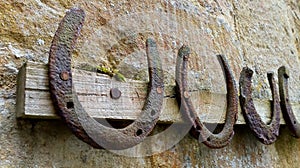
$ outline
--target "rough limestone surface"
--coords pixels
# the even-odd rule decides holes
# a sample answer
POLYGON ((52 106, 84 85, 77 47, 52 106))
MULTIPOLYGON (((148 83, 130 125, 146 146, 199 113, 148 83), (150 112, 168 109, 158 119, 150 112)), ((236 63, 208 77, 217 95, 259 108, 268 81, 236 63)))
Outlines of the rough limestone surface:
MULTIPOLYGON (((163 63, 165 76, 165 85, 174 87, 175 83, 174 75, 177 50, 184 44, 189 45, 192 51, 189 63, 189 77, 190 89, 199 90, 205 90, 221 93, 226 91, 222 70, 215 56, 217 54, 224 54, 228 60, 237 81, 242 68, 247 66, 254 70, 253 85, 254 90, 253 97, 260 99, 267 99, 271 97, 266 76, 267 71, 274 71, 276 75, 278 67, 285 65, 290 71, 290 100, 296 102, 300 102, 300 74, 299 49, 300 17, 299 2, 295 0, 253 0, 249 1, 241 0, 233 0, 229 1, 221 0, 159 0, 148 1, 134 0, 112 0, 92 1, 78 0, 73 1, 57 0, 8 0, 0 2, 0 167, 286 167, 300 167, 300 140, 291 137, 289 131, 285 125, 280 128, 280 135, 276 143, 268 146, 261 144, 251 133, 246 125, 235 126, 235 135, 229 146, 216 150, 210 149, 187 134, 180 142, 166 151, 149 156, 135 158, 117 155, 106 150, 97 150, 78 140, 60 120, 41 120, 17 119, 15 107, 16 103, 16 85, 18 69, 27 61, 47 63, 51 41, 59 23, 67 10, 74 7, 80 7, 86 11, 86 20, 73 54, 73 65, 89 64, 93 66, 103 66, 109 69, 117 70, 127 78, 146 81, 148 79, 145 46, 144 41, 149 37, 154 38, 157 42, 163 63)), ((164 130, 166 126, 156 126, 154 133, 164 130)), ((155 148, 157 141, 149 148, 155 148)))

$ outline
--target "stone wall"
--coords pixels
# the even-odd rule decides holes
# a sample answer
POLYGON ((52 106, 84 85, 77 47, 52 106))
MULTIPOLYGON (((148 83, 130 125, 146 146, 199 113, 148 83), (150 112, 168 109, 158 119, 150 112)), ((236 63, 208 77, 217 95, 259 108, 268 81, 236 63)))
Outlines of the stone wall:
MULTIPOLYGON (((59 23, 68 8, 79 7, 86 11, 86 20, 74 52, 73 63, 75 67, 86 62, 93 66, 101 65, 113 69, 117 69, 128 78, 140 80, 147 80, 147 73, 144 41, 148 36, 156 39, 163 60, 166 86, 175 86, 174 74, 177 50, 184 44, 189 45, 192 49, 189 74, 191 89, 200 90, 207 90, 215 93, 225 93, 224 80, 218 78, 223 74, 214 55, 223 53, 227 58, 237 81, 241 70, 245 65, 256 71, 253 78, 254 90, 253 96, 258 99, 270 99, 271 95, 266 76, 267 71, 276 71, 282 65, 288 66, 291 74, 290 83, 290 99, 294 102, 300 102, 300 90, 299 55, 299 41, 300 21, 299 2, 295 0, 261 1, 256 0, 250 1, 238 0, 226 1, 222 0, 214 1, 191 0, 175 1, 170 0, 162 1, 120 1, 114 0, 95 1, 29 0, 25 1, 9 0, 0 2, 0 167, 298 167, 300 163, 300 141, 290 136, 289 130, 283 125, 280 130, 280 135, 276 143, 267 146, 258 142, 246 125, 239 125, 235 127, 235 135, 229 146, 216 150, 210 149, 188 135, 177 144, 165 152, 146 157, 134 158, 117 155, 105 150, 97 150, 78 140, 60 120, 17 119, 15 107, 16 101, 16 81, 18 70, 26 61, 31 61, 47 63, 49 50, 52 39, 59 23)), ((155 128, 155 133, 166 127, 161 125, 155 128)))

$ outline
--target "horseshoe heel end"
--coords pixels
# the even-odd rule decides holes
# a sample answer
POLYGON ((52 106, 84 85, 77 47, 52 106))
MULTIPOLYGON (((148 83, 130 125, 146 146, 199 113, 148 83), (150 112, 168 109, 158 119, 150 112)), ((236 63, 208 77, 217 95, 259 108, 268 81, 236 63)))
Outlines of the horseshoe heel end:
POLYGON ((150 85, 154 85, 154 86, 157 90, 158 93, 161 94, 163 93, 164 86, 163 77, 163 73, 162 64, 157 47, 157 45, 154 39, 150 38, 149 37, 146 41, 146 50, 148 62, 148 67, 150 79, 154 79, 152 80, 150 80, 150 85), (152 83, 153 82, 155 83, 152 83))
POLYGON ((289 100, 288 85, 288 79, 290 75, 289 71, 288 70, 285 66, 283 66, 278 69, 279 91, 280 93, 280 103, 282 111, 283 117, 292 134, 295 138, 300 138, 300 125, 295 116, 293 111, 289 100))
POLYGON ((234 124, 237 120, 238 116, 238 102, 239 100, 238 95, 238 91, 235 79, 234 78, 233 72, 231 70, 228 62, 225 56, 223 55, 217 55, 217 57, 222 68, 224 73, 226 83, 227 93, 227 105, 228 111, 234 111, 230 113, 227 113, 228 115, 231 114, 225 118, 230 119, 230 122, 227 123, 229 123, 233 122, 234 124))
POLYGON ((267 76, 269 83, 272 94, 272 99, 274 99, 270 102, 272 102, 272 117, 270 126, 270 130, 275 137, 279 136, 280 118, 280 113, 281 109, 280 104, 280 99, 279 97, 274 75, 274 72, 269 72, 268 71, 267 76))

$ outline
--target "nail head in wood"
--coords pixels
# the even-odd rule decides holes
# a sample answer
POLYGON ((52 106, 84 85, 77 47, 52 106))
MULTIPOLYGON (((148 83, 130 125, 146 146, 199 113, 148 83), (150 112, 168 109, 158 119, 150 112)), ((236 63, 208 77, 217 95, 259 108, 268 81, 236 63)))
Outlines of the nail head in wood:
POLYGON ((190 96, 189 92, 188 91, 184 91, 184 96, 185 98, 189 98, 190 96))
POLYGON ((121 92, 118 88, 112 88, 110 91, 111 98, 115 99, 119 99, 120 98, 122 93, 121 92))
POLYGON ((157 87, 156 91, 158 91, 156 92, 160 94, 164 91, 163 90, 161 87, 157 87))
POLYGON ((61 71, 60 77, 62 80, 67 81, 69 78, 69 72, 65 71, 63 71, 62 73, 61 71))

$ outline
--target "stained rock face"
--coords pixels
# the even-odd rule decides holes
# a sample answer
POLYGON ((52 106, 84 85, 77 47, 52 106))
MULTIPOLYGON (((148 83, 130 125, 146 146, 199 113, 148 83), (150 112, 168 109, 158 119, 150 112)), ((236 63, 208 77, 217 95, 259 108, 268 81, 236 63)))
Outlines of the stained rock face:
MULTIPOLYGON (((247 126, 237 126, 235 137, 228 147, 218 150, 209 149, 188 135, 172 148, 164 152, 147 157, 133 158, 117 155, 105 150, 95 150, 76 138, 61 121, 21 120, 15 117, 16 84, 18 69, 27 61, 47 63, 49 49, 52 39, 60 21, 68 9, 78 6, 86 11, 86 20, 73 54, 73 65, 78 68, 84 64, 95 66, 100 66, 120 72, 127 78, 144 81, 148 80, 145 41, 148 37, 154 38, 157 42, 164 68, 166 86, 175 86, 175 66, 178 49, 184 44, 189 46, 192 52, 189 64, 189 85, 191 90, 206 90, 219 93, 226 93, 225 81, 216 56, 221 53, 226 56, 237 81, 243 67, 247 66, 254 70, 255 76, 253 80, 253 97, 260 99, 271 99, 271 93, 267 81, 266 72, 275 71, 284 64, 290 71, 290 100, 298 103, 300 99, 300 78, 299 45, 300 17, 298 1, 270 1, 214 1, 188 0, 176 1, 172 0, 160 1, 119 1, 115 0, 105 1, 86 1, 82 0, 72 1, 53 0, 47 1, 34 0, 20 1, 0 1, 0 167, 131 167, 266 167, 297 167, 300 163, 299 140, 292 138, 285 126, 282 127, 278 141, 272 145, 266 146, 257 141, 250 131, 247 126)), ((165 126, 158 126, 154 132, 159 132, 165 126)), ((157 142, 148 148, 155 148, 157 142)))

